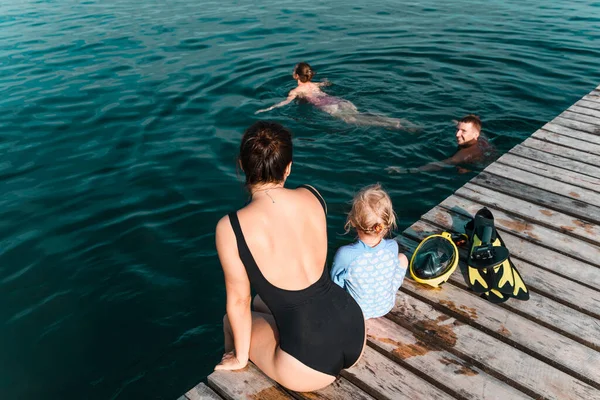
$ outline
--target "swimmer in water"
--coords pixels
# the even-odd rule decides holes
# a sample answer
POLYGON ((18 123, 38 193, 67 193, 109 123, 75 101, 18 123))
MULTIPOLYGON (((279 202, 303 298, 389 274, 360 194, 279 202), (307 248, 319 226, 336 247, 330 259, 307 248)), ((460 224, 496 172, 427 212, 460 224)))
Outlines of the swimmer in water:
POLYGON ((369 114, 360 113, 354 104, 341 98, 329 95, 320 90, 323 87, 331 84, 327 80, 317 83, 311 81, 315 73, 309 64, 302 62, 296 65, 293 71, 293 78, 297 80, 298 86, 289 92, 287 99, 268 108, 256 111, 256 114, 284 106, 292 102, 296 98, 301 98, 306 100, 321 110, 333 116, 341 119, 347 123, 368 126, 378 126, 393 129, 403 129, 411 131, 415 129, 411 123, 405 120, 369 114))
POLYGON ((460 165, 477 165, 481 166, 490 162, 496 158, 496 150, 485 137, 481 134, 482 124, 480 118, 472 113, 455 122, 456 122, 456 132, 455 136, 458 147, 458 149, 453 156, 442 161, 432 162, 418 168, 405 168, 394 166, 385 169, 390 173, 416 173, 424 171, 435 171, 450 167, 456 167, 459 173, 471 172, 460 165))

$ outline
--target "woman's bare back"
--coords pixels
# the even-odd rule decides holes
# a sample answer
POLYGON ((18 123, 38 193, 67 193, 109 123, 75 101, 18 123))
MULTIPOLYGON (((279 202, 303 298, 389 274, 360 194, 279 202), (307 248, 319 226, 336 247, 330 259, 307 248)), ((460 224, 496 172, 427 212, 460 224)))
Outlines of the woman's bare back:
POLYGON ((250 250, 262 274, 274 286, 288 290, 301 290, 316 282, 322 274, 327 254, 327 237, 325 213, 315 196, 306 189, 299 188, 294 190, 284 189, 273 190, 256 196, 253 202, 238 212, 240 223, 250 250))

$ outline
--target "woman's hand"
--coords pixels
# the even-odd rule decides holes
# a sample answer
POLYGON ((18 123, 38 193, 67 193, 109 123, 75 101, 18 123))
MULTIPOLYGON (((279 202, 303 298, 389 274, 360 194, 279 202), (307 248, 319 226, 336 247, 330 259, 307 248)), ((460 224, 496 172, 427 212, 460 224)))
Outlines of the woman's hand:
POLYGON ((262 112, 267 112, 273 109, 273 107, 268 107, 270 108, 262 109, 261 109, 255 112, 255 114, 264 113, 262 112))
POLYGON ((217 370, 238 370, 247 366, 248 360, 246 359, 242 361, 238 360, 238 359, 233 351, 224 354, 221 361, 214 369, 217 370))

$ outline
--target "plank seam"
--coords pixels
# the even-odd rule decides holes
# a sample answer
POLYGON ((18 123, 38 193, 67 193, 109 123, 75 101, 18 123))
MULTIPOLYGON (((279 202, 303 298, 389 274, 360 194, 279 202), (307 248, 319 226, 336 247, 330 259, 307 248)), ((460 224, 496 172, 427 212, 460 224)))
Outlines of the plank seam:
MULTIPOLYGON (((567 182, 563 181, 551 176, 542 175, 527 169, 523 168, 519 166, 508 163, 501 159, 497 159, 495 164, 500 164, 534 174, 543 178, 554 180, 554 181, 579 187, 583 189, 592 191, 600 194, 600 185, 598 185, 598 189, 587 187, 577 183, 573 182, 567 182)), ((584 175, 574 171, 559 166, 546 163, 526 157, 523 157, 518 154, 510 153, 513 157, 514 156, 539 162, 546 165, 561 169, 565 171, 572 172, 582 175, 584 175)), ((583 176, 588 176, 587 174, 583 176)))
POLYGON ((530 356, 542 362, 543 362, 560 371, 595 388, 600 390, 600 384, 585 376, 564 366, 558 362, 551 359, 529 348, 498 333, 493 330, 482 325, 438 303, 409 290, 401 287, 401 289, 404 293, 408 294, 429 305, 440 312, 464 323, 530 356))
MULTIPOLYGON (((543 126, 543 130, 547 131, 554 134, 560 135, 583 142, 597 146, 600 146, 600 144, 574 135, 570 135, 562 132, 557 132, 552 130, 552 126, 548 126, 547 124, 543 126)), ((574 132, 580 133, 588 135, 595 136, 595 135, 589 132, 580 130, 575 128, 563 125, 553 120, 548 123, 550 123, 573 131, 574 132)))
MULTIPOLYGON (((580 159, 568 157, 564 155, 560 155, 543 150, 533 147, 529 146, 527 143, 523 142, 519 146, 527 147, 527 148, 542 152, 551 155, 574 161, 577 161, 581 163, 596 167, 598 167, 598 165, 591 162, 584 161, 580 159)), ((563 147, 580 152, 586 155, 593 155, 593 154, 582 151, 581 150, 560 144, 553 143, 546 140, 534 137, 528 138, 531 139, 546 143, 550 143, 556 146, 563 147)), ((514 154, 511 148, 510 154, 514 154)))
MULTIPOLYGON (((599 109, 594 108, 581 104, 579 104, 579 101, 573 104, 574 105, 578 107, 585 108, 589 110, 598 111, 600 111, 600 107, 599 105, 599 109)), ((582 100, 590 102, 595 103, 595 102, 588 100, 582 98, 580 101, 582 100)))
MULTIPOLYGON (((388 319, 410 331, 414 337, 425 342, 430 346, 439 347, 451 353, 485 372, 489 375, 494 377, 510 385, 516 389, 535 399, 548 399, 548 398, 523 385, 519 382, 503 374, 498 370, 475 359, 457 350, 451 346, 444 345, 425 334, 423 334, 414 329, 412 325, 407 323, 400 318, 399 318, 389 313, 384 317, 388 319)), ((400 290, 404 293, 412 297, 419 298, 410 293, 401 289, 400 290)))
MULTIPOLYGON (((529 202, 533 204, 559 212, 572 217, 590 222, 597 225, 600 224, 600 220, 593 219, 587 214, 576 214, 567 209, 566 210, 553 205, 552 203, 548 204, 539 203, 514 194, 510 192, 497 187, 493 185, 486 185, 480 182, 482 179, 481 174, 469 182, 469 183, 500 192, 521 200, 529 202)), ((573 201, 582 203, 586 205, 591 204, 582 201, 578 199, 574 199, 555 192, 550 192, 547 190, 536 187, 532 188, 555 195, 563 198, 569 201, 573 201)), ((487 171, 483 171, 484 174, 489 174, 501 179, 511 181, 520 184, 527 185, 523 183, 510 178, 498 175, 487 171)))
MULTIPOLYGON (((585 339, 563 330, 559 327, 553 325, 525 312, 510 306, 509 302, 497 305, 517 314, 548 329, 560 334, 596 351, 600 351, 600 345, 590 342, 585 339)), ((533 291, 543 297, 548 298, 573 310, 581 312, 593 318, 598 318, 593 316, 592 316, 578 308, 573 307, 569 304, 565 304, 562 302, 557 301, 537 291, 533 291)), ((474 294, 474 292, 469 288, 467 284, 459 280, 458 281, 452 280, 451 282, 454 286, 462 289, 467 292, 474 294)), ((412 241, 414 236, 405 232, 402 236, 412 241)), ((514 258, 521 260, 517 257, 510 256, 514 258)), ((576 280, 572 282, 579 283, 576 280)), ((463 260, 461 264, 465 264, 463 260)), ((535 265, 529 262, 529 264, 535 265)))
POLYGON ((378 400, 387 400, 388 398, 383 394, 376 389, 369 385, 363 382, 359 379, 355 377, 350 373, 345 370, 341 370, 341 376, 372 397, 378 400))
MULTIPOLYGON (((578 120, 573 118, 568 115, 564 115, 562 114, 558 117, 576 122, 578 122, 585 123, 590 125, 597 126, 600 130, 600 118, 597 123, 593 122, 584 121, 578 120)), ((576 111, 569 110, 565 110, 571 113, 588 117, 595 117, 589 115, 583 114, 576 111)), ((600 134, 599 134, 595 132, 590 132, 584 131, 587 133, 596 136, 600 136, 600 134)), ((560 125, 558 122, 557 125, 560 125)), ((568 127, 566 128, 570 128, 572 127, 568 127)))
MULTIPOLYGON (((595 267, 600 269, 600 265, 594 263, 588 260, 582 259, 572 254, 568 254, 565 252, 549 246, 542 242, 536 242, 532 241, 530 237, 524 236, 517 232, 512 232, 505 229, 500 226, 497 226, 496 229, 502 232, 505 232, 521 238, 525 240, 535 244, 539 246, 566 256, 577 260, 595 267)), ((451 213, 458 214, 465 216, 472 217, 472 216, 449 209, 441 204, 439 206, 444 209, 451 213)), ((517 215, 504 210, 503 212, 527 221, 531 221, 531 219, 521 217, 517 215)), ((454 194, 458 197, 465 197, 454 194)), ((591 244, 597 245, 595 242, 591 244)), ((563 232, 557 231, 561 233, 563 232)), ((496 208, 496 206, 493 207, 496 208)))
MULTIPOLYGON (((458 197, 489 207, 496 208, 509 215, 530 222, 534 225, 541 226, 559 233, 563 235, 577 239, 596 246, 600 246, 600 242, 572 232, 558 228, 547 223, 530 217, 517 214, 515 212, 505 209, 499 204, 479 199, 472 198, 464 194, 455 192, 454 196, 458 197)), ((551 208, 520 198, 518 199, 540 207, 551 208)), ((441 204, 439 205, 447 210, 457 212, 449 209, 441 204)), ((593 265, 590 261, 584 261, 587 263, 593 265)), ((473 182, 471 184, 482 187, 473 182)), ((501 227, 497 228, 501 230, 505 230, 501 227)), ((600 263, 596 266, 600 267, 600 263)), ((541 244, 536 242, 537 245, 541 244)), ((463 215, 467 214, 460 214, 463 215)))
MULTIPOLYGON (((560 121, 556 121, 556 119, 549 122, 565 128, 573 130, 577 132, 585 133, 594 136, 599 136, 599 134, 594 131, 593 132, 582 130, 579 128, 575 128, 571 126, 566 125, 560 121)), ((565 119, 571 121, 594 126, 598 126, 599 129, 600 127, 598 124, 590 122, 577 120, 561 114, 557 118, 565 119)), ((599 144, 596 142, 591 142, 597 144, 599 144)), ((579 139, 582 140, 586 140, 584 139, 579 139)))
MULTIPOLYGON (((588 154, 596 156, 599 156, 600 154, 587 151, 561 143, 557 143, 547 139, 538 137, 531 137, 535 138, 535 139, 562 146, 568 148, 572 149, 588 154)), ((567 138, 581 141, 582 140, 576 138, 558 133, 542 128, 540 128, 539 131, 557 135, 561 135, 567 138)), ((591 143, 589 142, 584 142, 587 143, 591 143)))
MULTIPOLYGON (((570 170, 570 169, 556 165, 546 161, 538 159, 533 156, 529 156, 513 152, 514 149, 512 149, 506 154, 510 154, 512 156, 517 156, 523 158, 527 160, 536 161, 542 164, 548 165, 552 167, 563 169, 570 172, 574 172, 579 175, 588 176, 591 178, 597 178, 597 176, 583 172, 570 170)), ((597 166, 589 163, 585 163, 581 161, 551 153, 531 147, 527 146, 521 146, 535 151, 566 160, 579 162, 579 163, 595 167, 597 166)), ((501 161, 497 158, 496 162, 500 162, 507 165, 511 165, 501 161)), ((516 166, 511 167, 522 169, 516 166)))
MULTIPOLYGON (((437 381, 433 378, 425 373, 421 371, 417 368, 412 366, 405 361, 384 349, 380 347, 376 344, 368 340, 367 342, 370 347, 390 360, 394 362, 403 368, 411 372, 415 375, 431 384, 439 389, 456 398, 462 400, 468 400, 468 398, 462 395, 458 392, 447 387, 444 383, 437 381)), ((433 347, 439 351, 444 350, 438 346, 433 347)))

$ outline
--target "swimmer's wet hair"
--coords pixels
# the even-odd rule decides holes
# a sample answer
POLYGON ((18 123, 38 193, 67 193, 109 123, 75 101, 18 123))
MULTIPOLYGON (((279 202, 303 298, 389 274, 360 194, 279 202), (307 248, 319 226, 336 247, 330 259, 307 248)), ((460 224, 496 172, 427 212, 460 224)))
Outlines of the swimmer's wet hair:
POLYGON ((473 114, 469 114, 458 121, 458 123, 471 123, 480 133, 482 125, 481 120, 478 116, 473 114))
POLYGON ((392 229, 396 229, 396 216, 394 212, 391 199, 387 192, 386 192, 379 183, 362 188, 354 197, 351 211, 348 215, 345 226, 346 234, 353 228, 367 233, 376 234, 386 234, 392 229))
POLYGON ((284 180, 286 167, 292 162, 293 149, 292 142, 292 135, 289 130, 280 124, 274 122, 264 121, 258 121, 248 128, 243 135, 240 147, 239 159, 240 165, 245 174, 247 187, 257 184, 272 183, 278 183, 284 180))
POLYGON ((299 80, 304 83, 311 81, 314 76, 315 73, 312 68, 309 64, 304 62, 301 62, 296 65, 294 69, 293 74, 297 75, 299 80))

